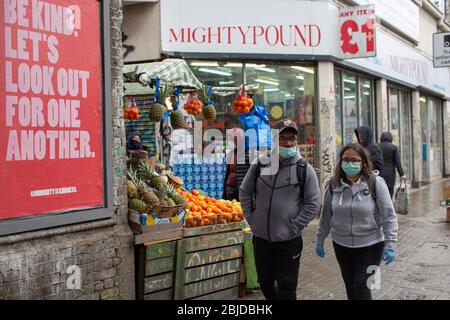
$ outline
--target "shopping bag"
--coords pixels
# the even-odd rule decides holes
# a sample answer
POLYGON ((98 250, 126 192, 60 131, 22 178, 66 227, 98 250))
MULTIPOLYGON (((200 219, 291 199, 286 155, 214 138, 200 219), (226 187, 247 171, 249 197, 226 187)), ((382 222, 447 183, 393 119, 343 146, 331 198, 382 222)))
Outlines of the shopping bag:
POLYGON ((406 183, 403 179, 400 184, 395 193, 394 200, 394 208, 397 214, 402 214, 406 215, 408 212, 409 207, 409 203, 407 187, 406 183))
POLYGON ((240 115, 240 119, 245 133, 245 150, 270 150, 272 145, 272 134, 270 126, 270 121, 266 111, 262 106, 255 105, 249 113, 240 115))
POLYGON ((256 290, 260 289, 260 285, 258 281, 254 255, 254 250, 252 240, 252 234, 250 230, 245 231, 244 229, 244 263, 246 278, 246 288, 250 290, 256 290))

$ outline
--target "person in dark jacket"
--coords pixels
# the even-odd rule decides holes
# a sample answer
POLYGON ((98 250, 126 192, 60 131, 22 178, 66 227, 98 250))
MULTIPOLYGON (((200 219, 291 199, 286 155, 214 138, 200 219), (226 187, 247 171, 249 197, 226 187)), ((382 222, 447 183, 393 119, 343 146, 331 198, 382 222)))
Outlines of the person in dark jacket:
POLYGON ((316 172, 310 164, 306 165, 303 199, 299 190, 300 181, 298 179, 299 162, 301 157, 298 147, 298 128, 292 120, 286 119, 276 123, 275 129, 279 130, 279 142, 274 140, 273 157, 280 156, 272 159, 276 165, 263 168, 258 166, 258 158, 253 162, 240 188, 240 201, 246 219, 252 231, 256 270, 259 284, 266 299, 271 300, 295 300, 298 281, 301 255, 303 247, 302 232, 316 216, 320 209, 321 194, 316 172))
POLYGON ((393 196, 396 177, 396 169, 401 177, 401 179, 405 179, 404 172, 401 162, 400 157, 400 153, 397 146, 392 143, 393 137, 390 132, 385 132, 381 135, 379 147, 381 148, 383 155, 383 166, 380 175, 385 181, 388 187, 392 199, 393 196))
POLYGON ((355 134, 357 138, 359 144, 360 144, 369 152, 372 164, 373 170, 381 172, 383 165, 383 157, 382 152, 379 146, 374 142, 373 133, 372 129, 367 126, 362 126, 355 130, 355 134))

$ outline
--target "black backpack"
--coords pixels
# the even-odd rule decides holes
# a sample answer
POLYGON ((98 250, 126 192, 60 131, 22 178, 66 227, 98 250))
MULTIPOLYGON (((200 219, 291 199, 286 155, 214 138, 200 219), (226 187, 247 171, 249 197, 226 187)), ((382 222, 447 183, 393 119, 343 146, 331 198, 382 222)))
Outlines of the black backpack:
MULTIPOLYGON (((308 161, 301 159, 296 163, 297 165, 297 176, 299 183, 300 193, 300 197, 303 202, 304 199, 304 190, 306 178, 307 168, 308 161)), ((255 189, 256 191, 256 184, 261 172, 261 164, 259 160, 258 160, 256 165, 256 169, 254 177, 254 181, 255 189)))

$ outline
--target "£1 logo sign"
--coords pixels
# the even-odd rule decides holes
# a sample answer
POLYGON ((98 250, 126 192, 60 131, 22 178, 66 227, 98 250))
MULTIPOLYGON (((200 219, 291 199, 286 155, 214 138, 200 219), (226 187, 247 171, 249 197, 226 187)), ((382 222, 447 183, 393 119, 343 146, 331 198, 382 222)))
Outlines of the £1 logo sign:
POLYGON ((340 14, 340 27, 341 53, 343 58, 358 58, 376 56, 375 27, 375 11, 373 6, 361 6, 359 7, 342 8, 340 14))

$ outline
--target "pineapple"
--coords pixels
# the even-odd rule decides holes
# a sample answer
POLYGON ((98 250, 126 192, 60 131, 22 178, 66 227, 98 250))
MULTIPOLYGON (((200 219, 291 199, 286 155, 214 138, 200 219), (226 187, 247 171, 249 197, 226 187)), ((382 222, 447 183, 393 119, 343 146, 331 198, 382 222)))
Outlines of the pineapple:
POLYGON ((167 202, 169 207, 173 207, 177 205, 176 204, 171 198, 167 198, 167 202))
POLYGON ((129 198, 136 198, 138 195, 138 190, 136 186, 132 181, 128 180, 128 191, 127 193, 129 198))
POLYGON ((148 190, 144 182, 141 182, 141 183, 138 188, 138 192, 141 199, 145 202, 148 207, 149 210, 151 210, 155 207, 159 205, 159 200, 158 198, 152 191, 148 190))
POLYGON ((131 169, 127 171, 127 176, 128 182, 127 189, 128 197, 131 198, 136 198, 138 197, 137 180, 136 172, 131 169))
POLYGON ((216 110, 213 104, 208 104, 207 106, 203 108, 202 112, 206 120, 215 120, 217 115, 216 110))
POLYGON ((152 122, 160 122, 163 118, 164 115, 166 111, 166 108, 162 105, 158 103, 155 103, 151 105, 149 111, 149 120, 152 122))
POLYGON ((176 107, 179 103, 179 98, 175 95, 171 95, 170 97, 170 101, 172 105, 172 107, 176 107))
POLYGON ((167 191, 167 187, 161 177, 151 170, 150 166, 144 162, 141 162, 138 167, 138 174, 140 178, 147 182, 149 186, 159 191, 167 191))
POLYGON ((139 177, 141 179, 145 181, 150 179, 153 173, 152 169, 151 169, 149 164, 143 161, 140 161, 140 162, 137 169, 137 174, 139 177))
POLYGON ((171 206, 170 202, 169 201, 169 197, 168 197, 166 192, 162 191, 158 191, 157 190, 156 195, 159 199, 160 203, 160 205, 166 207, 171 206))
POLYGON ((185 127, 186 126, 186 122, 182 111, 179 109, 174 111, 170 114, 170 116, 171 124, 174 129, 180 129, 185 127))
POLYGON ((159 96, 159 102, 161 103, 155 103, 150 106, 149 113, 149 118, 151 122, 160 122, 162 119, 167 109, 165 105, 166 103, 166 99, 169 99, 173 92, 173 87, 169 85, 165 85, 160 91, 159 96))
POLYGON ((174 201, 175 205, 184 205, 185 203, 185 201, 183 197, 177 193, 176 194, 175 188, 174 186, 169 184, 168 189, 168 194, 170 198, 174 201))
POLYGON ((147 206, 145 202, 141 200, 136 198, 133 198, 129 200, 128 204, 129 208, 134 210, 140 213, 145 213, 147 210, 147 206))

